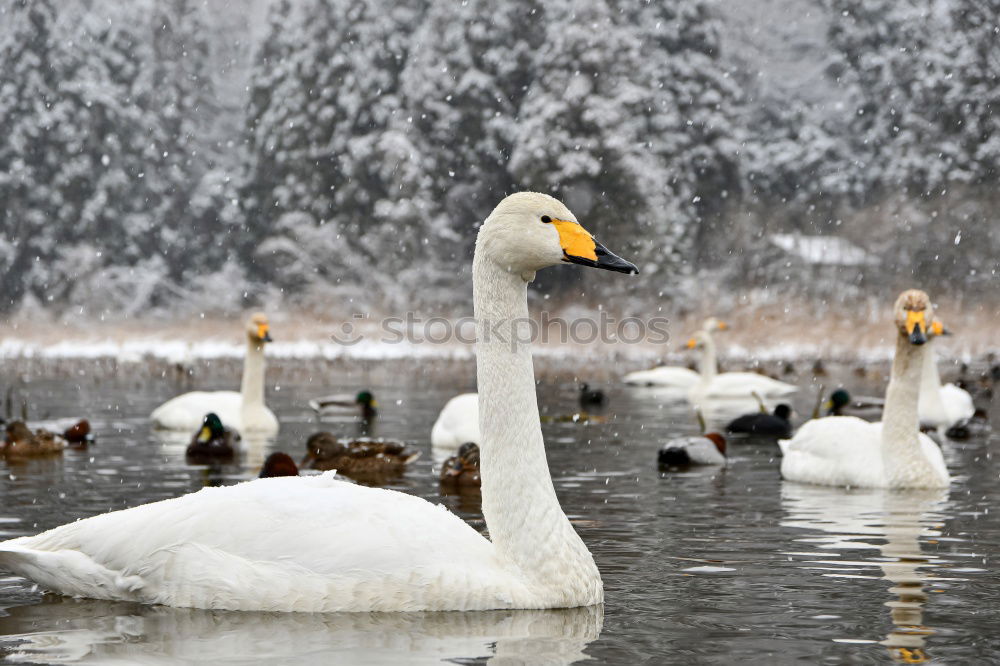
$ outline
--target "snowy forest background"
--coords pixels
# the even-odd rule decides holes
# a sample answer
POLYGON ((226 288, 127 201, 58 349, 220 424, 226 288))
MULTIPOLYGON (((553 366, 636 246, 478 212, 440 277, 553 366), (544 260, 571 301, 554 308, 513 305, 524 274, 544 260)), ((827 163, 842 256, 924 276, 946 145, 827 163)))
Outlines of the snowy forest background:
POLYGON ((655 297, 681 310, 718 294, 751 293, 766 300, 883 301, 903 286, 921 286, 937 297, 995 302, 1000 249, 1000 79, 1000 0, 754 0, 746 2, 607 0, 272 0, 0 0, 0 316, 113 317, 198 312, 229 313, 251 307, 390 311, 417 306, 468 311, 469 265, 477 225, 504 194, 526 188, 559 195, 606 245, 641 266, 635 280, 582 280, 579 271, 540 274, 555 303, 586 288, 586 302, 641 303, 655 297), (845 239, 865 252, 830 258, 828 243, 789 253, 801 235, 845 239))

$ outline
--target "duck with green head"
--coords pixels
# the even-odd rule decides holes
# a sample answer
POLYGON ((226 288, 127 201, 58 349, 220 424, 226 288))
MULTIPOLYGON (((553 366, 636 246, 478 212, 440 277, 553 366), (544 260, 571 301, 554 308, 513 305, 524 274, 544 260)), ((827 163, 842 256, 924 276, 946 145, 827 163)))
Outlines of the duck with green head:
POLYGON ((217 414, 211 412, 206 414, 198 431, 193 437, 186 451, 186 457, 189 463, 200 464, 211 462, 232 460, 235 454, 234 443, 239 440, 239 436, 231 429, 225 427, 217 414))
POLYGON ((363 389, 356 394, 353 399, 344 395, 331 395, 309 400, 309 405, 319 417, 332 413, 340 413, 346 408, 359 408, 361 418, 368 423, 378 415, 378 404, 373 393, 367 389, 363 389))

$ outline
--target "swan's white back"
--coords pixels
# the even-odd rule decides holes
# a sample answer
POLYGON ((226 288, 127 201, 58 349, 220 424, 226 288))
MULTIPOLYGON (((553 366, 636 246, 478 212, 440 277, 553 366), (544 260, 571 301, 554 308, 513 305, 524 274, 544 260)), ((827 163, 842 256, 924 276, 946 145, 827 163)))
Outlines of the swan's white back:
POLYGON ((665 366, 660 366, 651 369, 632 372, 625 375, 623 380, 626 384, 640 386, 655 386, 675 389, 679 391, 687 391, 700 382, 700 375, 696 372, 685 367, 665 366))
POLYGON ((479 426, 479 393, 464 393, 451 398, 442 409, 433 426, 431 436, 432 447, 448 450, 457 449, 466 442, 481 443, 482 439, 479 426))

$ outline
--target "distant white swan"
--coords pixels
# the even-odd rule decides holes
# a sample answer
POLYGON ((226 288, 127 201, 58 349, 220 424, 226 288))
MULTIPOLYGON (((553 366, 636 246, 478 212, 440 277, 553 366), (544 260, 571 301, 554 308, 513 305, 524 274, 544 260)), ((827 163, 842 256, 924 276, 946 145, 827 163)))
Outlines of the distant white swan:
MULTIPOLYGON (((635 386, 653 386, 672 389, 679 391, 689 391, 701 381, 701 375, 697 372, 686 367, 674 366, 659 366, 651 369, 632 372, 625 375, 623 379, 624 383, 635 386)), ((701 330, 708 331, 725 330, 727 325, 713 316, 705 320, 701 330)))
POLYGON ((689 348, 702 350, 699 363, 700 381, 689 390, 689 399, 695 403, 709 401, 744 400, 754 400, 759 397, 765 400, 772 400, 788 396, 797 391, 797 387, 753 372, 734 372, 718 373, 715 346, 710 331, 704 330, 695 333, 688 343, 689 348))
POLYGON ((909 290, 900 295, 894 307, 894 318, 897 329, 896 350, 881 423, 871 423, 853 416, 833 416, 807 421, 791 439, 778 441, 783 453, 781 472, 786 480, 833 486, 884 488, 943 488, 949 485, 950 479, 939 447, 928 437, 920 432, 917 411, 924 357, 928 353, 926 332, 933 321, 932 307, 926 294, 918 290, 909 290))
POLYGON ((330 472, 313 478, 285 477, 259 479, 80 520, 34 536, 0 542, 0 567, 30 578, 44 587, 69 595, 205 608, 290 611, 387 611, 578 607, 603 602, 603 585, 592 556, 561 509, 548 469, 540 425, 530 348, 524 344, 510 345, 511 336, 483 336, 486 329, 527 320, 527 286, 540 268, 563 263, 575 263, 622 272, 637 272, 634 266, 611 253, 582 228, 561 202, 540 193, 515 193, 502 201, 479 229, 473 268, 475 314, 480 330, 477 352, 477 377, 480 390, 482 506, 490 541, 448 510, 408 494, 338 482, 330 472))
POLYGON ((240 392, 230 391, 198 391, 186 393, 169 400, 155 409, 151 415, 154 428, 192 432, 199 428, 205 415, 210 412, 217 414, 225 425, 243 434, 272 435, 278 432, 278 421, 264 403, 264 376, 265 372, 264 345, 271 341, 268 322, 265 314, 257 313, 250 318, 246 328, 247 344, 240 392))
POLYGON ((465 393, 453 397, 443 407, 432 428, 431 437, 432 446, 439 449, 456 450, 463 444, 469 442, 478 443, 482 441, 479 425, 479 393, 465 393))
POLYGON ((971 395, 966 391, 953 384, 941 385, 934 348, 935 344, 932 337, 928 342, 928 348, 924 354, 918 410, 921 425, 942 432, 953 425, 970 417, 976 412, 971 395))

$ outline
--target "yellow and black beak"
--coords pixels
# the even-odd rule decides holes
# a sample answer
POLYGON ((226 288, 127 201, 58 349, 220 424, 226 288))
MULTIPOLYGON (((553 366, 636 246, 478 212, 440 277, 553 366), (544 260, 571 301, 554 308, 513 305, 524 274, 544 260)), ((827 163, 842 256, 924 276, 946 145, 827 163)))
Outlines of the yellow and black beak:
POLYGON ((207 425, 203 425, 199 433, 197 440, 201 443, 206 443, 210 441, 212 437, 211 429, 207 425))
POLYGON ((931 323, 930 328, 930 334, 934 336, 952 336, 952 331, 946 328, 940 320, 936 320, 931 323))
POLYGON ((270 335, 269 330, 269 326, 266 324, 258 324, 258 338, 265 342, 273 342, 273 339, 270 335))
POLYGON ((636 266, 611 252, 580 225, 576 222, 557 219, 552 219, 552 224, 559 234, 560 242, 563 252, 563 262, 577 264, 631 274, 639 274, 636 266))
POLYGON ((927 343, 927 333, 928 329, 925 311, 921 310, 912 310, 907 311, 906 330, 911 344, 920 345, 927 343))

